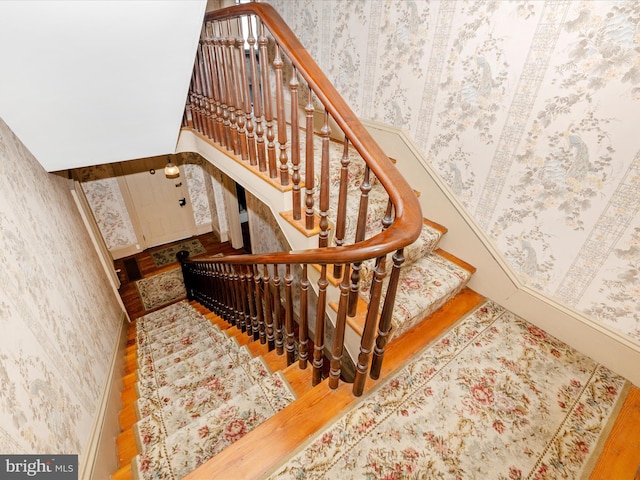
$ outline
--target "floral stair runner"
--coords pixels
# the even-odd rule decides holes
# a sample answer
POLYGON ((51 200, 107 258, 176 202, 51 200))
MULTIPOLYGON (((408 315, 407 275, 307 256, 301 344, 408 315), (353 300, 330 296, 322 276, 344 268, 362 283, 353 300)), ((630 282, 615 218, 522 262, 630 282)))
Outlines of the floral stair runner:
POLYGON ((235 339, 229 337, 184 301, 139 318, 136 323, 136 340, 138 348, 138 373, 136 410, 138 421, 133 427, 139 454, 132 462, 132 472, 136 479, 177 479, 181 478, 295 400, 295 395, 280 372, 271 373, 261 358, 252 356, 246 347, 240 347, 235 339))
MULTIPOLYGON (((448 258, 452 257, 437 250, 438 245, 446 229, 425 219, 419 238, 403 250, 404 260, 400 276, 392 322, 391 339, 405 333, 439 308, 463 289, 471 278, 474 268, 448 258)), ((345 238, 350 241, 355 238, 360 198, 361 194, 360 187, 365 174, 365 163, 356 151, 352 149, 348 152, 350 161, 348 169, 349 187, 347 195, 347 220, 345 238)), ((365 239, 382 230, 382 223, 388 203, 388 195, 372 173, 370 177, 371 189, 368 193, 368 210, 365 239)), ((342 143, 331 141, 330 146, 330 195, 338 196, 343 153, 342 143)), ((365 301, 369 301, 369 291, 374 273, 375 261, 371 260, 362 263, 360 270, 360 295, 365 301)), ((337 202, 335 198, 330 201, 329 221, 335 225, 337 217, 337 202)), ((384 292, 393 266, 392 254, 388 254, 385 261, 386 272, 384 292)), ((321 158, 321 142, 316 135, 314 144, 316 160, 321 158)), ((304 132, 301 132, 301 149, 304 144, 304 132)), ((315 171, 320 172, 320 166, 316 165, 315 171)), ((382 310, 383 302, 379 302, 382 310)))
POLYGON ((434 344, 424 349, 405 366, 370 392, 326 429, 317 433, 286 461, 265 477, 271 480, 283 479, 466 478, 488 479, 585 478, 597 456, 600 441, 606 437, 608 426, 625 397, 628 385, 624 379, 492 302, 488 301, 460 321, 434 344))

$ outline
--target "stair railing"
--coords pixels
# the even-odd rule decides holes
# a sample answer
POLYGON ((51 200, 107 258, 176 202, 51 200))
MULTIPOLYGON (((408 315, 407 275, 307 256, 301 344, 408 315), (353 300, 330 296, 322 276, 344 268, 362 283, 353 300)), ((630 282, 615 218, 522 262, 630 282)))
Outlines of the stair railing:
POLYGON ((291 195, 292 210, 285 215, 308 235, 318 234, 318 247, 306 250, 228 256, 196 261, 183 257, 181 261, 188 294, 249 335, 286 356, 290 365, 297 358, 301 369, 312 363, 314 386, 325 376, 325 317, 329 306, 328 291, 332 282, 339 287, 339 296, 334 333, 330 348, 328 371, 330 388, 338 388, 347 318, 356 315, 361 269, 365 261, 373 265, 368 307, 355 369, 353 393, 361 396, 373 354, 373 376, 379 371, 389 330, 404 248, 418 238, 423 220, 416 195, 273 7, 263 3, 250 3, 210 12, 205 17, 182 126, 192 130, 267 181, 266 185, 291 195), (387 205, 383 214, 369 209, 369 195, 384 193, 387 205), (317 307, 311 312, 309 267, 319 270, 319 277, 313 289, 317 295, 317 307), (330 152, 339 141, 342 153, 337 163, 330 152), (349 213, 353 201, 357 202, 355 220, 349 213), (322 112, 317 129, 317 104, 322 112))

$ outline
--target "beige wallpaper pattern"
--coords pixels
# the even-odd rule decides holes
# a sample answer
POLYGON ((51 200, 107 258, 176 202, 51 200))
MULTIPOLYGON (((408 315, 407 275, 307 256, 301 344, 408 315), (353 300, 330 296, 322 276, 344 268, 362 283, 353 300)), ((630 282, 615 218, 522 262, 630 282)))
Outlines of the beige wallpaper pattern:
POLYGON ((98 409, 114 349, 118 340, 119 323, 122 319, 121 309, 97 256, 70 192, 71 184, 66 176, 47 173, 1 119, 0 122, 0 287, 0 442, 0 451, 9 454, 50 453, 83 454, 98 409))
POLYGON ((527 1, 325 0, 270 0, 359 116, 407 130, 428 163, 432 165, 479 225, 487 233, 524 284, 567 305, 639 342, 640 338, 640 142, 636 123, 640 112, 640 3, 636 1, 527 1))
MULTIPOLYGON (((77 169, 79 179, 108 248, 112 251, 125 248, 140 243, 137 239, 129 213, 127 209, 112 165, 96 165, 77 169)), ((216 205, 225 205, 212 185, 216 185, 219 191, 219 171, 196 153, 188 152, 171 156, 173 162, 181 166, 184 174, 194 215, 195 222, 200 231, 207 231, 212 224, 219 235, 226 235, 228 228, 225 217, 218 214, 216 205)))

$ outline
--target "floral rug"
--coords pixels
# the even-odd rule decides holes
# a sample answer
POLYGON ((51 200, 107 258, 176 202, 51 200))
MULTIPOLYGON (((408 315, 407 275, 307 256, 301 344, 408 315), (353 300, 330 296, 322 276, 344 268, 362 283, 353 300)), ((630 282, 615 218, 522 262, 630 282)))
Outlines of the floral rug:
POLYGON ((270 473, 268 479, 394 479, 405 478, 452 479, 572 479, 586 477, 597 459, 600 440, 606 436, 610 422, 624 399, 628 386, 626 381, 568 346, 492 302, 487 302, 468 316, 394 375, 378 386, 328 428, 313 437, 285 462, 270 473))
POLYGON ((186 297, 186 291, 182 274, 181 268, 177 268, 140 280, 136 281, 136 286, 145 311, 151 310, 173 302, 179 299, 186 297))
POLYGON ((198 239, 195 239, 187 241, 150 253, 150 254, 156 266, 160 267, 177 262, 176 254, 181 250, 185 250, 189 251, 190 256, 195 256, 206 252, 206 250, 202 244, 198 239))

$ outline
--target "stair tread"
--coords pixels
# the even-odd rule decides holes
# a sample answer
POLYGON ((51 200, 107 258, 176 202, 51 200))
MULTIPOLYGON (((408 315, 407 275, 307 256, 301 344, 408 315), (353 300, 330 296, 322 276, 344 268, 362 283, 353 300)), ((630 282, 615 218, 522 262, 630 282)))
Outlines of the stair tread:
POLYGON ((166 398, 159 399, 148 405, 147 409, 140 414, 140 419, 133 427, 139 451, 144 449, 179 430, 201 416, 205 416, 210 412, 219 408, 221 404, 232 402, 234 398, 263 380, 271 374, 260 357, 255 357, 248 365, 239 365, 231 370, 216 372, 216 374, 203 376, 190 388, 178 397, 170 400, 166 398))
MULTIPOLYGON (((396 295, 396 301, 392 319, 392 334, 390 339, 402 334, 443 305, 450 298, 459 292, 468 282, 473 271, 471 267, 466 264, 460 265, 454 261, 454 257, 438 249, 429 255, 420 259, 409 265, 402 268, 396 295)), ((365 298, 359 300, 356 316, 347 318, 348 324, 361 336, 365 324, 369 285, 361 285, 361 296, 365 298)), ((388 275, 384 281, 388 283, 388 275)), ((382 300, 379 307, 382 309, 382 300)), ((333 308, 337 308, 334 303, 333 308)))
POLYGON ((255 384, 250 388, 214 410, 206 414, 170 435, 158 443, 150 446, 143 452, 137 455, 131 464, 136 478, 158 478, 156 474, 171 471, 175 477, 179 478, 189 473, 201 464, 294 401, 295 397, 283 376, 277 372, 255 384), (166 457, 170 450, 171 458, 166 457), (269 394, 264 393, 269 389, 269 394))

